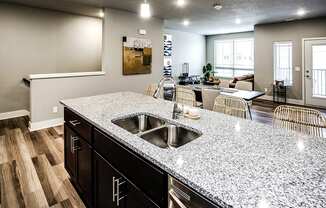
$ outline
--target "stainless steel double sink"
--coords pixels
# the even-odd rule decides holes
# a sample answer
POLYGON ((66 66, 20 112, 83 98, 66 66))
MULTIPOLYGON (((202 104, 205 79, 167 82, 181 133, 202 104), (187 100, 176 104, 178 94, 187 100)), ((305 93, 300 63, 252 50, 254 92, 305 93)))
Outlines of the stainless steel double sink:
POLYGON ((172 147, 175 148, 179 147, 200 137, 202 134, 201 132, 172 123, 165 120, 161 118, 152 116, 148 114, 143 113, 141 114, 128 116, 120 119, 111 120, 113 121, 111 122, 122 128, 133 134, 137 134, 141 138, 148 142, 161 148, 168 148, 172 147))

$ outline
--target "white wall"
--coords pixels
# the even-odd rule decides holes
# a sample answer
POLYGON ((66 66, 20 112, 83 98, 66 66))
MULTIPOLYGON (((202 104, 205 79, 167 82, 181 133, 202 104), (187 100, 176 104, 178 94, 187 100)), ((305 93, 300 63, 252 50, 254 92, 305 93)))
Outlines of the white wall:
POLYGON ((47 73, 74 72, 97 71, 101 70, 102 42, 102 20, 98 18, 70 14, 66 13, 11 4, 0 3, 0 75, 1 79, 0 86, 0 113, 25 109, 29 110, 29 89, 22 84, 22 78, 30 74, 47 73))
POLYGON ((103 70, 107 73, 103 76, 89 77, 61 78, 51 79, 33 80, 31 87, 31 124, 51 119, 55 119, 63 117, 62 107, 59 113, 52 113, 52 106, 59 106, 59 100, 69 98, 121 91, 126 91, 143 92, 145 88, 149 83, 158 82, 162 75, 163 71, 163 20, 154 18, 147 20, 140 19, 138 14, 112 9, 105 9, 105 13, 103 33, 104 40, 102 61, 103 63, 103 70), (143 75, 122 76, 122 36, 129 36, 147 38, 151 39, 153 44, 152 73, 143 75), (137 35, 137 30, 141 28, 147 30, 147 36, 142 36, 137 35))
POLYGON ((186 62, 189 63, 189 75, 201 75, 203 66, 206 64, 206 47, 205 36, 192 33, 177 31, 178 30, 164 29, 164 33, 172 35, 172 64, 173 76, 179 76, 182 71, 182 64, 186 62))

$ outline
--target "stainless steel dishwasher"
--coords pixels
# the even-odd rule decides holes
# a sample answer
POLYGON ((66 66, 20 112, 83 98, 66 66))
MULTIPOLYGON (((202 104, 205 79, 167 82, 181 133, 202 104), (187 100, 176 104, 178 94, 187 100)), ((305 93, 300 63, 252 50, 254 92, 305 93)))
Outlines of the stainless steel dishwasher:
POLYGON ((169 207, 167 208, 218 208, 218 206, 214 205, 204 198, 193 191, 189 188, 182 184, 182 183, 171 177, 169 177, 169 207))

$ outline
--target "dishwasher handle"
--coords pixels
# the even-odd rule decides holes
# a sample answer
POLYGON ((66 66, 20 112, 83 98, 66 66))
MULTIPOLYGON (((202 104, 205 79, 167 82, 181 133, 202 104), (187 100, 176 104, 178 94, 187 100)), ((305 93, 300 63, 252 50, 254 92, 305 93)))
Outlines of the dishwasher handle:
POLYGON ((177 207, 173 206, 173 208, 187 208, 180 200, 177 196, 175 192, 172 190, 170 190, 169 193, 170 198, 174 205, 178 206, 177 207))

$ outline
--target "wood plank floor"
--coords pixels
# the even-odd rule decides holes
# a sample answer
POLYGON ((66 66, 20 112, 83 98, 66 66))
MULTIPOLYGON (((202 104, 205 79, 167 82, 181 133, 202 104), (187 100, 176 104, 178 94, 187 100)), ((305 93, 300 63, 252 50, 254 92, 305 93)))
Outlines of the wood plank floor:
POLYGON ((14 208, 18 207, 37 208, 44 208, 48 207, 59 208, 63 207, 68 208, 72 207, 79 208, 85 207, 69 180, 68 175, 63 166, 63 126, 56 127, 30 133, 27 128, 28 124, 28 117, 21 117, 12 119, 0 121, 0 200, 1 208, 14 208))
MULTIPOLYGON (((64 168, 63 162, 64 156, 63 151, 64 147, 63 134, 63 127, 60 126, 30 133, 28 129, 28 117, 21 117, 12 119, 0 121, 0 208, 14 208, 18 207, 37 208, 41 207, 62 208, 71 208, 69 207, 81 208, 85 207, 69 180, 69 177, 64 168)), ((271 102, 265 101, 263 102, 258 100, 253 103, 252 110, 253 120, 271 125, 273 112, 278 105, 271 102)), ((321 111, 326 113, 326 109, 321 111)))

